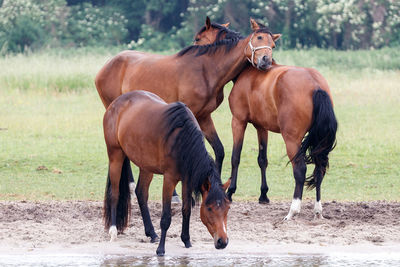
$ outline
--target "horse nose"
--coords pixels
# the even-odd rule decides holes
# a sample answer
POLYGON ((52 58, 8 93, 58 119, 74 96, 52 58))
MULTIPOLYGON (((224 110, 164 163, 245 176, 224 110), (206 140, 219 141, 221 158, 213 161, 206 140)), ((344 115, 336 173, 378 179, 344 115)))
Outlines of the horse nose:
POLYGON ((217 241, 216 246, 215 245, 216 249, 224 249, 227 245, 229 241, 228 237, 226 240, 226 242, 223 242, 225 241, 221 238, 220 237, 217 241))
POLYGON ((269 62, 269 57, 266 55, 265 54, 262 58, 263 61, 265 62, 269 62))

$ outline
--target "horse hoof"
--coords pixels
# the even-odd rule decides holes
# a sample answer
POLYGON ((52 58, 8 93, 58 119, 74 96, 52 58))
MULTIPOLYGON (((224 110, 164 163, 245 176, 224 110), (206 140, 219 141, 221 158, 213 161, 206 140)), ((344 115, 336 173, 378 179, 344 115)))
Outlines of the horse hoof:
POLYGON ((156 254, 157 252, 157 256, 164 256, 165 254, 165 250, 161 249, 157 249, 156 254))
POLYGON ((116 226, 111 226, 109 230, 109 233, 111 237, 110 240, 110 242, 113 242, 117 240, 117 234, 118 232, 116 226))
POLYGON ((151 237, 150 243, 155 243, 159 242, 159 238, 157 235, 153 237, 151 237))
POLYGON ((260 197, 259 200, 259 204, 269 204, 270 202, 269 198, 267 197, 260 197))
POLYGON ((179 197, 180 196, 172 196, 171 203, 177 203, 177 204, 181 203, 181 201, 179 197))
POLYGON ((285 222, 286 221, 290 221, 292 219, 292 215, 289 215, 288 213, 288 215, 284 217, 282 221, 285 222))
POLYGON ((185 242, 184 241, 185 247, 185 248, 189 248, 192 247, 191 242, 189 241, 185 242))
POLYGON ((321 213, 315 213, 314 218, 314 220, 321 220, 325 219, 321 213))

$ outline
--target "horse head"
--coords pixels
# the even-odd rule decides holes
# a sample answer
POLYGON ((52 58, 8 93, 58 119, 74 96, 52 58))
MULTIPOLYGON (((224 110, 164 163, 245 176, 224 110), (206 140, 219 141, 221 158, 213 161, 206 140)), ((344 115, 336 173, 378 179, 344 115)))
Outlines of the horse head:
MULTIPOLYGON (((272 51, 275 47, 275 43, 281 36, 281 34, 274 34, 269 31, 264 25, 257 23, 254 19, 250 19, 251 27, 253 31, 251 35, 248 43, 245 49, 245 55, 249 62, 255 67, 261 70, 267 70, 272 64, 272 51)), ((230 22, 223 24, 211 23, 211 22, 208 16, 206 19, 205 25, 195 36, 193 45, 206 45, 213 44, 224 39, 226 31, 220 30, 224 28, 228 28, 230 22)))
POLYGON ((281 36, 281 34, 274 34, 269 31, 263 24, 257 23, 254 19, 250 19, 251 27, 253 31, 250 37, 248 44, 245 49, 245 54, 250 63, 255 67, 260 70, 266 70, 270 68, 272 64, 272 51, 275 47, 275 43, 281 36))
POLYGON ((224 24, 211 23, 210 18, 207 16, 206 20, 205 25, 195 36, 193 45, 205 45, 214 43, 224 38, 225 38, 225 34, 220 34, 221 30, 221 28, 228 28, 228 27, 230 23, 229 22, 224 24))
POLYGON ((231 180, 229 179, 226 183, 221 186, 221 188, 214 188, 220 186, 218 185, 212 186, 208 180, 202 186, 201 195, 202 193, 202 201, 200 211, 200 216, 203 223, 207 228, 214 240, 214 244, 216 249, 222 249, 226 247, 229 240, 227 234, 227 215, 230 208, 230 202, 227 198, 225 192, 229 186, 231 180))

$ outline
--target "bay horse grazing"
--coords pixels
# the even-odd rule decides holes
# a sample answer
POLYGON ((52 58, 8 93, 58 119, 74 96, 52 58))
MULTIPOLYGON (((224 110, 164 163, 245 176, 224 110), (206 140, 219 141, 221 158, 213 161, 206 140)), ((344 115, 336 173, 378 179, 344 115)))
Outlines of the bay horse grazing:
POLYGON ((257 131, 259 146, 258 164, 261 170, 261 176, 262 184, 261 188, 260 203, 269 203, 267 195, 268 189, 265 173, 268 164, 267 155, 268 131, 281 133, 286 145, 286 151, 293 168, 293 172, 296 184, 290 211, 284 220, 290 220, 295 214, 300 212, 304 183, 310 188, 316 188, 316 200, 314 208, 315 218, 322 218, 322 211, 320 187, 328 165, 328 155, 335 146, 336 141, 337 121, 334 113, 332 98, 328 84, 322 75, 316 69, 281 65, 273 63, 266 72, 261 72, 251 68, 247 68, 241 73, 233 87, 229 97, 229 104, 233 116, 232 121, 233 142, 231 184, 228 193, 230 198, 236 189, 237 174, 244 135, 247 123, 252 123, 257 131), (310 177, 306 178, 306 164, 316 164, 313 173, 310 177))
POLYGON ((122 232, 127 226, 130 213, 129 173, 127 171, 126 159, 130 160, 139 167, 140 171, 136 192, 144 224, 146 236, 150 237, 152 242, 156 242, 158 237, 152 224, 147 203, 148 199, 148 190, 154 173, 163 174, 162 215, 160 224, 161 230, 161 238, 157 251, 157 255, 164 255, 166 234, 171 222, 171 198, 175 187, 178 181, 182 181, 182 211, 183 217, 181 238, 186 248, 191 247, 189 231, 189 226, 192 203, 192 192, 203 197, 200 210, 201 219, 214 239, 215 248, 222 249, 228 245, 227 226, 227 215, 230 205, 224 190, 229 186, 230 180, 223 186, 220 176, 213 160, 209 155, 205 147, 202 133, 192 113, 185 105, 180 102, 168 104, 155 94, 144 91, 133 91, 119 97, 108 106, 103 122, 105 139, 109 160, 109 169, 104 204, 104 214, 105 226, 109 231, 112 241, 116 239, 118 232, 122 232))
MULTIPOLYGON (((106 63, 96 76, 95 82, 97 90, 105 107, 109 106, 111 102, 123 93, 136 90, 145 90, 156 94, 168 103, 180 101, 188 106, 196 118, 207 140, 214 150, 217 169, 221 174, 222 163, 225 155, 223 146, 215 129, 211 114, 220 105, 224 98, 223 91, 224 85, 233 79, 248 65, 247 60, 251 61, 254 66, 263 70, 271 61, 269 48, 265 42, 267 33, 260 31, 253 31, 248 37, 243 37, 238 33, 217 24, 212 24, 208 16, 205 25, 198 34, 210 29, 217 29, 215 33, 224 38, 211 44, 201 45, 192 45, 185 48, 175 55, 158 55, 135 51, 123 51, 106 63), (260 47, 256 50, 251 48, 251 43, 260 47)), ((251 22, 253 30, 257 24, 253 19, 251 22)))

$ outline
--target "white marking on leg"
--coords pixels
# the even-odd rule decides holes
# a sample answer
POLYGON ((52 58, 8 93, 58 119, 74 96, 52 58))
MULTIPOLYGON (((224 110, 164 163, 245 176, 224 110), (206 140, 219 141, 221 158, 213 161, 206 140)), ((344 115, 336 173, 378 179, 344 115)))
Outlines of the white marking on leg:
POLYGON ((133 194, 134 194, 136 186, 137 185, 133 182, 131 182, 130 184, 129 182, 130 193, 133 194))
POLYGON ((172 196, 171 201, 171 203, 179 204, 181 202, 179 196, 172 196))
POLYGON ((110 227, 109 232, 109 233, 111 237, 110 242, 116 241, 117 237, 117 229, 115 225, 114 225, 110 227))
POLYGON ((314 210, 314 214, 315 214, 314 218, 317 219, 321 219, 323 218, 322 213, 322 206, 321 201, 315 201, 314 210))
POLYGON ((293 199, 292 201, 288 215, 283 219, 285 220, 289 220, 296 214, 300 213, 301 207, 301 199, 293 199))

